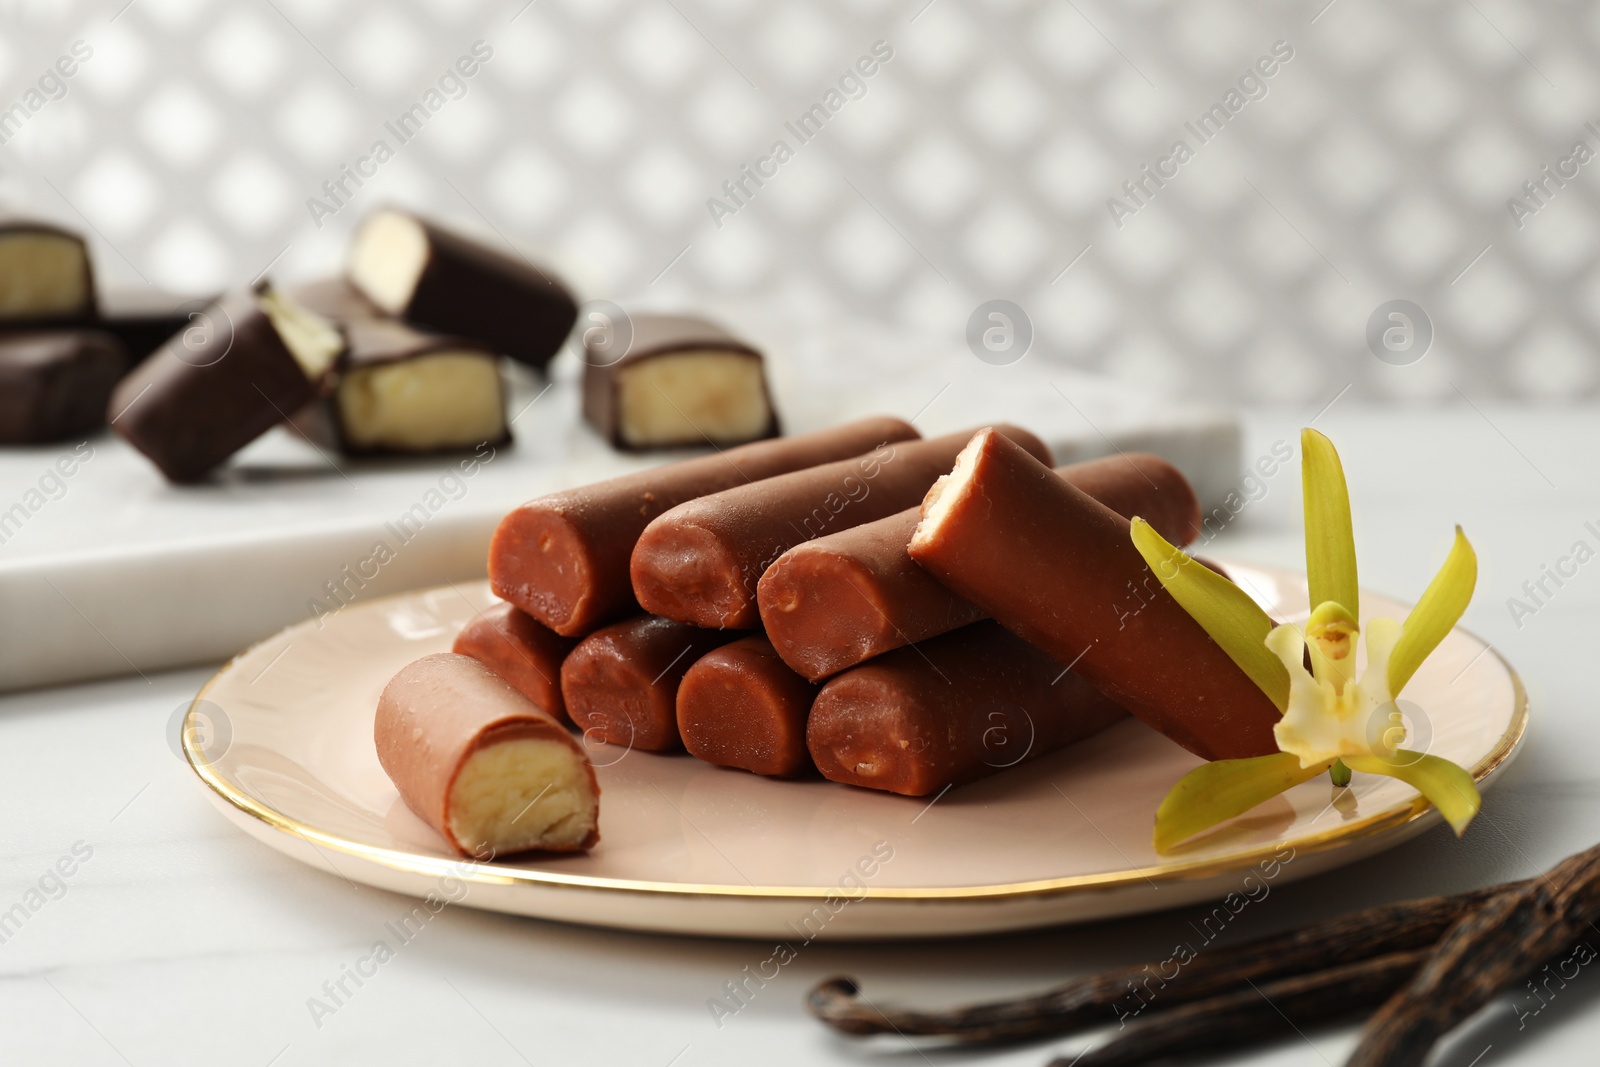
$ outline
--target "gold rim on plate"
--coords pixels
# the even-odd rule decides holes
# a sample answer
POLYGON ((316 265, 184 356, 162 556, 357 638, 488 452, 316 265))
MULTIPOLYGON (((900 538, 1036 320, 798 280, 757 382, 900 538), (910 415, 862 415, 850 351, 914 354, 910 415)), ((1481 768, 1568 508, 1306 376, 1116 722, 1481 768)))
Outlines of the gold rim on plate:
MULTIPOLYGON (((267 805, 221 774, 194 742, 193 719, 200 704, 233 665, 277 634, 238 653, 202 686, 185 714, 181 736, 184 756, 203 782, 232 807, 283 833, 396 871, 431 876, 450 875, 472 883, 498 885, 526 884, 539 887, 688 898, 752 898, 816 902, 837 895, 837 887, 797 887, 683 883, 567 874, 478 862, 462 858, 433 857, 365 844, 317 829, 267 805)), ((1042 898, 1119 888, 1143 882, 1152 886, 1213 877, 1248 868, 1279 854, 1284 842, 1218 857, 1106 873, 980 886, 914 887, 867 887, 857 899, 954 903, 1042 898)), ((1425 818, 1440 819, 1435 808, 1421 795, 1412 801, 1291 843, 1297 854, 1315 854, 1396 829, 1425 818)), ((1510 723, 1494 748, 1470 770, 1475 781, 1482 784, 1509 758, 1526 732, 1529 700, 1520 676, 1493 646, 1458 626, 1457 630, 1482 643, 1504 668, 1513 686, 1514 704, 1510 723)), ((368 602, 415 596, 420 590, 368 602)))

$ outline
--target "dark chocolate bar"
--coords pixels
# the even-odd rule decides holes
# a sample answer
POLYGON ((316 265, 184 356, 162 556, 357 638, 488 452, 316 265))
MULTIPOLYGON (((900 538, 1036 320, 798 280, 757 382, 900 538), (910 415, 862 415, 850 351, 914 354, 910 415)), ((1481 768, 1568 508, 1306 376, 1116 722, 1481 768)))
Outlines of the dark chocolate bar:
POLYGON ((109 397, 129 365, 128 353, 115 337, 100 331, 75 330, 71 331, 22 332, 0 336, 0 444, 30 444, 56 441, 91 432, 104 424, 109 397))
POLYGON ((95 305, 93 273, 87 248, 81 236, 48 223, 15 217, 0 217, 0 322, 13 321, 65 320, 82 321, 92 317, 95 305))
POLYGON ((334 279, 298 288, 291 294, 304 306, 341 326, 347 345, 337 365, 334 392, 295 416, 295 425, 314 439, 350 454, 425 453, 470 449, 484 443, 497 444, 509 439, 505 390, 496 353, 482 344, 423 330, 385 315, 344 279, 334 279))
POLYGON ((615 447, 634 451, 711 444, 721 448, 778 435, 779 425, 767 385, 763 357, 757 349, 712 322, 693 316, 641 314, 630 317, 631 339, 626 351, 618 357, 586 343, 583 400, 585 418, 615 447))
POLYGON ((344 345, 342 334, 332 322, 304 308, 263 282, 254 289, 226 295, 127 376, 113 393, 107 416, 113 428, 152 461, 171 480, 179 483, 198 481, 240 449, 319 396, 344 345))
POLYGON ((452 336, 469 338, 531 366, 542 369, 560 349, 577 316, 576 302, 562 283, 553 275, 516 256, 509 255, 398 209, 384 209, 365 219, 354 240, 348 274, 354 285, 383 311, 418 326, 452 336))

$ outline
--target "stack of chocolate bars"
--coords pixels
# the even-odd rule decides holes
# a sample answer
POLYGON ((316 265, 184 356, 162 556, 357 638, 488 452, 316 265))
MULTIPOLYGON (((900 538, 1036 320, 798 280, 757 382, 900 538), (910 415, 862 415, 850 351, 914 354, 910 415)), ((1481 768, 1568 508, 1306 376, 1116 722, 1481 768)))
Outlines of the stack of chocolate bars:
MULTIPOLYGON (((630 750, 688 753, 714 764, 782 778, 813 777, 905 795, 929 795, 1061 749, 1098 732, 1124 716, 1125 702, 1105 696, 1059 649, 1044 650, 1003 627, 907 552, 919 524, 919 506, 972 442, 1000 437, 1098 524, 1126 528, 1128 515, 1141 515, 1175 544, 1188 543, 1199 530, 1199 504, 1183 475, 1154 455, 1124 455, 1052 469, 1048 446, 1025 429, 1007 425, 925 439, 903 419, 876 417, 809 434, 756 442, 529 501, 502 519, 491 544, 487 569, 500 603, 466 626, 449 654, 434 655, 400 672, 379 706, 377 745, 404 799, 461 849, 467 839, 495 848, 588 848, 598 808, 580 749, 561 741, 551 724, 580 729, 586 739, 630 750), (485 669, 505 687, 469 715, 463 694, 489 691, 485 669), (523 793, 543 805, 511 828, 493 813, 518 811, 523 793), (524 725, 507 733, 509 706, 524 725)), ((1114 648, 1119 626, 1113 598, 1097 600, 1095 613, 1061 604, 1114 648)), ((1105 580, 1137 576, 1118 557, 1105 580)), ((1026 574, 999 583, 1015 594, 1026 574)))
POLYGON ((498 365, 501 355, 541 369, 556 355, 576 318, 576 303, 558 279, 538 267, 399 210, 382 210, 366 219, 354 239, 347 271, 340 277, 287 291, 263 282, 248 290, 228 294, 198 315, 196 326, 174 337, 119 384, 111 402, 114 428, 174 482, 197 482, 271 427, 288 421, 319 443, 352 455, 442 453, 507 439, 506 392, 498 365))
POLYGON ((181 298, 156 293, 98 295, 88 249, 80 236, 43 222, 0 216, 0 445, 42 444, 69 439, 95 431, 105 423, 108 400, 118 381, 138 362, 186 323, 181 298))
MULTIPOLYGON (((88 251, 81 237, 42 223, 0 220, 0 444, 62 440, 109 424, 175 483, 198 482, 270 428, 284 422, 322 448, 360 456, 444 453, 504 442, 510 437, 502 357, 542 371, 562 348, 579 312, 572 294, 553 273, 401 210, 383 209, 366 219, 356 234, 343 275, 285 290, 266 282, 209 301, 149 296, 97 302, 88 251)), ((626 450, 733 445, 778 435, 779 427, 760 351, 710 321, 690 315, 645 314, 630 318, 619 310, 585 325, 582 336, 584 415, 611 445, 626 450)))

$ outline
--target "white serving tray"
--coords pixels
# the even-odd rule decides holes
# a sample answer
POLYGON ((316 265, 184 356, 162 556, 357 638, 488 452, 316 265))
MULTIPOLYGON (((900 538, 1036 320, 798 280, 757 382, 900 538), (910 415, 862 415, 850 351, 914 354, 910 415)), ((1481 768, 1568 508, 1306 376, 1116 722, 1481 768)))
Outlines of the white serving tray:
MULTIPOLYGON (((176 488, 113 434, 101 433, 82 443, 0 450, 0 691, 219 660, 287 625, 339 606, 327 583, 338 583, 346 600, 484 576, 487 542, 500 516, 532 496, 663 462, 671 456, 624 456, 610 450, 578 417, 578 361, 563 354, 549 383, 529 375, 513 380, 516 441, 462 477, 457 459, 359 461, 327 456, 281 427, 246 449, 208 485, 176 488), (64 478, 51 472, 77 450, 93 451, 64 478), (425 519, 413 533, 396 525, 408 511, 425 519)), ((1043 436, 1063 463, 1133 448, 1161 453, 1185 471, 1206 501, 1219 502, 1239 476, 1240 433, 1232 414, 1158 398, 1106 380, 1059 369, 1038 352, 1011 366, 987 366, 962 349, 925 345, 888 330, 859 326, 768 345, 775 395, 787 432, 807 431, 871 413, 900 414, 929 436, 1004 419, 1043 436)))

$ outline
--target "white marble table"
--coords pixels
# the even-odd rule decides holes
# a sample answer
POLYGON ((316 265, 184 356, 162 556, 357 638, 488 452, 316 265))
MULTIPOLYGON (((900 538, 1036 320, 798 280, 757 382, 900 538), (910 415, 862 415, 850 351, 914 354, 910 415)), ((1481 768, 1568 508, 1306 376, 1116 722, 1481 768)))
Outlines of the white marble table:
MULTIPOLYGON (((167 741, 169 720, 208 674, 194 669, 0 698, 0 917, 19 900, 37 904, 0 942, 0 1058, 14 1064, 616 1064, 956 1063, 1039 1064, 1082 1043, 1064 1040, 993 1052, 914 1052, 898 1039, 860 1046, 838 1039, 804 1016, 799 1002, 813 980, 844 972, 861 978, 873 999, 933 1003, 1020 993, 1090 969, 1164 957, 1189 928, 1193 908, 1097 926, 967 942, 807 947, 738 1014, 716 1025, 706 1001, 772 950, 765 944, 620 934, 447 908, 334 1010, 316 1020, 308 1006, 412 906, 406 899, 349 884, 325 864, 301 865, 247 838, 222 821, 167 741), (65 856, 73 875, 58 882, 48 875, 65 856)), ((1484 814, 1461 843, 1437 829, 1405 848, 1307 884, 1281 886, 1238 918, 1227 937, 1252 937, 1355 906, 1528 875, 1600 839, 1600 717, 1591 679, 1600 624, 1600 561, 1585 566, 1518 628, 1505 601, 1581 539, 1600 547, 1585 521, 1600 523, 1600 422, 1594 411, 1363 410, 1341 401, 1318 421, 1341 445, 1353 488, 1365 584, 1412 599, 1447 548, 1451 522, 1462 521, 1483 558, 1480 586, 1466 625, 1493 642, 1525 676, 1534 710, 1528 748, 1488 798, 1484 814)), ((1446 1047, 1436 1062, 1453 1066, 1590 1062, 1600 1031, 1600 972, 1584 971, 1535 1016, 1532 995, 1506 1000, 1446 1047)), ((1215 545, 1224 554, 1290 565, 1300 558, 1297 478, 1293 468, 1275 478, 1215 545)), ((1293 1034, 1253 1054, 1209 1062, 1339 1064, 1354 1040, 1349 1027, 1293 1034)), ((1292 434, 1315 410, 1253 413, 1247 457, 1292 434)))

